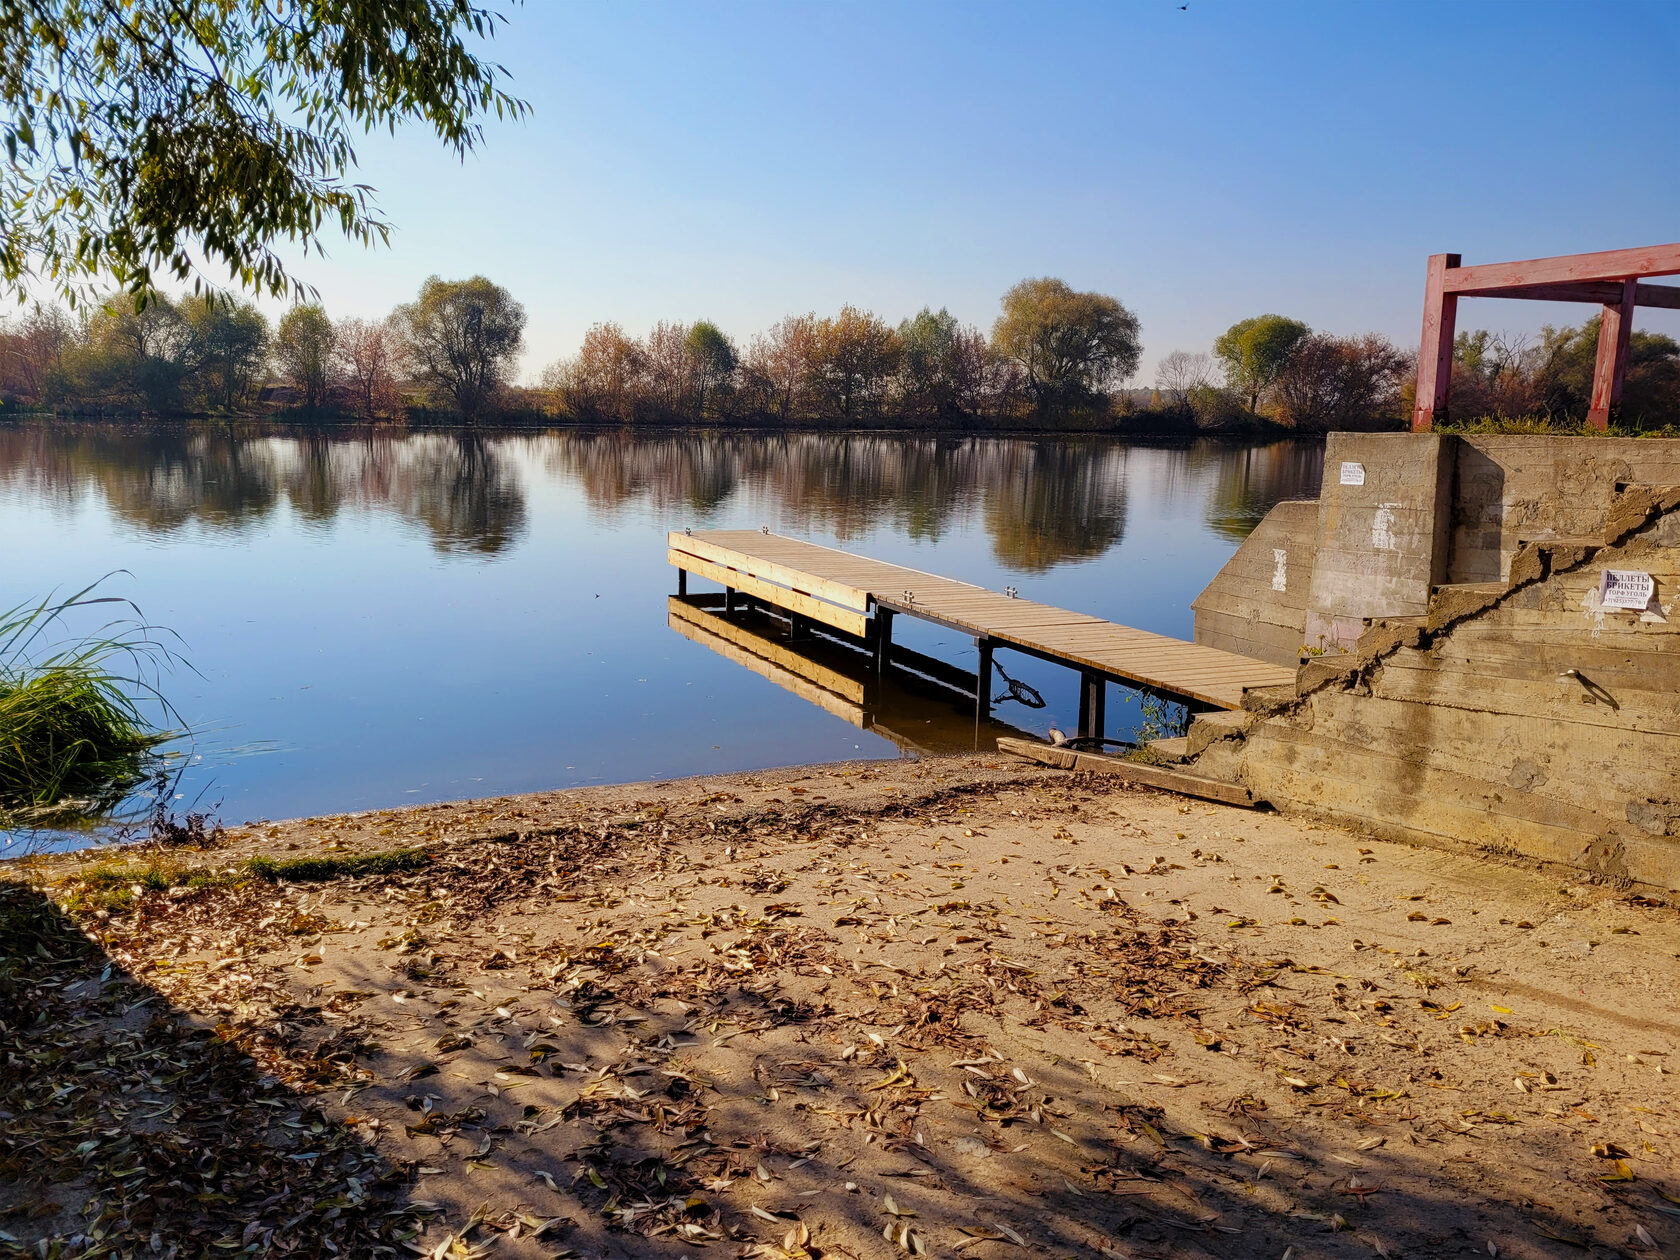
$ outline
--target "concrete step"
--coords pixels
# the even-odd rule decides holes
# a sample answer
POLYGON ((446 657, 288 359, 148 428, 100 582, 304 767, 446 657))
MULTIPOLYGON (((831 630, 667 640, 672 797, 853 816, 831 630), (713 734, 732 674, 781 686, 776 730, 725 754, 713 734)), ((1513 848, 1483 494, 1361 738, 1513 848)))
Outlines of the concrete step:
POLYGON ((1167 763, 1183 762, 1189 755, 1189 740, 1187 736, 1156 739, 1147 741, 1145 746, 1160 762, 1167 763))
POLYGON ((1185 750, 1187 759, 1197 756, 1211 744, 1223 739, 1239 737, 1248 731, 1253 715, 1241 710, 1216 710, 1195 715, 1185 738, 1185 750))

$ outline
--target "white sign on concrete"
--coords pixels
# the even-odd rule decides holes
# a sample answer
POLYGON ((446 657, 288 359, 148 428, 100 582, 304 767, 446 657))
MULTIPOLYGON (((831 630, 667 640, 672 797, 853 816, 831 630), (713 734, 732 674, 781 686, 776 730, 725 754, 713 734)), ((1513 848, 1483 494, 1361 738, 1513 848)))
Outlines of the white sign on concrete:
POLYGON ((1361 486, 1365 484, 1365 469, 1362 463, 1355 462, 1342 462, 1340 466, 1340 485, 1361 486))
POLYGON ((1600 602, 1604 607, 1637 610, 1645 610, 1655 592, 1654 578, 1647 572, 1608 570, 1602 571, 1600 589, 1600 602))
POLYGON ((1274 572, 1272 580, 1272 590, 1284 593, 1287 589, 1287 549, 1277 548, 1273 550, 1274 562, 1274 572))

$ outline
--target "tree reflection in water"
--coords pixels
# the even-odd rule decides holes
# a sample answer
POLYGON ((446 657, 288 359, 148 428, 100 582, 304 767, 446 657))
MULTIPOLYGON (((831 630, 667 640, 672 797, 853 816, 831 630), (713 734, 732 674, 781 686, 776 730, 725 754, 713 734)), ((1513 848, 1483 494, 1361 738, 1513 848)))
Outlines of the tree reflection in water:
POLYGON ((0 490, 68 506, 82 495, 95 494, 123 521, 149 533, 166 534, 192 526, 219 531, 252 531, 283 506, 307 523, 325 526, 346 511, 389 513, 420 527, 441 552, 495 557, 516 545, 529 529, 527 495, 542 481, 578 490, 596 519, 613 520, 632 510, 683 516, 699 527, 728 508, 754 507, 767 525, 792 534, 825 534, 843 541, 883 529, 916 540, 937 541, 978 509, 998 561, 1028 573, 1103 554, 1122 540, 1145 451, 1152 494, 1200 496, 1202 518, 1222 538, 1244 538, 1274 501, 1316 493, 1322 449, 1315 443, 1282 442, 1259 446, 1198 442, 1161 449, 1088 436, 1032 439, 872 434, 582 431, 499 433, 206 425, 202 427, 28 422, 0 427, 0 490))

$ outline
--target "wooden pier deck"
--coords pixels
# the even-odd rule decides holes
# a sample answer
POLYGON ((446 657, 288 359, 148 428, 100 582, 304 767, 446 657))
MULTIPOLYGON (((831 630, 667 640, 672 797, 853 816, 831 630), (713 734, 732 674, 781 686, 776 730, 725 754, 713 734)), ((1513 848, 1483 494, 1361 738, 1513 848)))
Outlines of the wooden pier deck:
POLYGON ((723 530, 669 535, 668 560, 679 569, 679 589, 685 591, 689 573, 721 584, 729 593, 771 605, 872 644, 881 669, 890 658, 892 617, 911 615, 974 636, 980 651, 979 705, 986 710, 993 649, 1004 646, 1079 670, 1084 678, 1079 735, 1102 735, 1103 688, 1108 681, 1145 688, 1200 708, 1239 709, 1246 690, 1294 684, 1295 671, 1233 653, 1175 639, 943 577, 763 531, 723 530))

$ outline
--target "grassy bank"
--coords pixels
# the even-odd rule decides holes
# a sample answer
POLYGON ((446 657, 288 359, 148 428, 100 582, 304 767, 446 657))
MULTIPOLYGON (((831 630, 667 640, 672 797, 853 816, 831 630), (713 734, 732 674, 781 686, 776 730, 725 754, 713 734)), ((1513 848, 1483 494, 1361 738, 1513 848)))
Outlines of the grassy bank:
POLYGON ((175 660, 143 619, 123 617, 85 635, 72 631, 71 623, 103 605, 118 605, 137 613, 129 601, 94 595, 90 586, 66 599, 48 598, 0 612, 0 821, 14 825, 56 821, 60 815, 87 814, 111 806, 145 777, 155 749, 171 736, 148 722, 141 705, 154 700, 168 712, 153 683, 158 671, 175 660))

